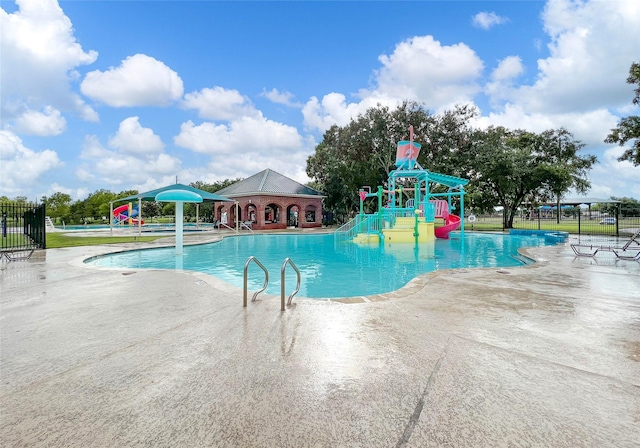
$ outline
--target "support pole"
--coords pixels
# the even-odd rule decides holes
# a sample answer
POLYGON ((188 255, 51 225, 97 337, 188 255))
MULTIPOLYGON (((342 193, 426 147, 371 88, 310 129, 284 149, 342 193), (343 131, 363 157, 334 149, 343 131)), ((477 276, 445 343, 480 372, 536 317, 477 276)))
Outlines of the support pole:
POLYGON ((382 186, 378 186, 377 196, 378 200, 378 221, 379 219, 378 231, 381 232, 383 227, 383 208, 382 204, 383 192, 383 188, 382 186))
POLYGON ((464 237, 465 224, 464 209, 465 211, 464 204, 464 198, 465 192, 461 188, 460 193, 460 207, 461 227, 461 233, 464 237))
POLYGON ((142 200, 140 197, 138 200, 138 207, 139 205, 138 212, 138 237, 142 236, 141 235, 142 215, 142 200))
POLYGON ((175 246, 176 250, 176 255, 183 255, 183 208, 184 204, 183 201, 176 201, 176 242, 175 246))

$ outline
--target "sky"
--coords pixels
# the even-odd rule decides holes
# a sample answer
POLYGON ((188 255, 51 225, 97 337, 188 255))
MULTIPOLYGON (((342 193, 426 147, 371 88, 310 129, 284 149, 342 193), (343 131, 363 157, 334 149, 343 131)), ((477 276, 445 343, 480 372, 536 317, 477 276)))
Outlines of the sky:
POLYGON ((268 168, 306 184, 306 161, 331 125, 344 125, 378 103, 392 108, 404 100, 418 101, 434 115, 459 105, 474 105, 479 111, 474 127, 500 126, 537 132, 564 127, 586 145, 580 153, 597 155, 598 162, 590 172, 590 197, 640 197, 640 168, 617 160, 625 148, 603 142, 622 116, 640 115, 640 109, 632 104, 634 86, 626 82, 631 64, 640 61, 640 0, 458 1, 112 1, 0 0, 0 196, 23 196, 32 202, 61 191, 77 201, 102 188, 116 193, 133 189, 145 191, 174 183, 206 182, 245 178, 268 168))

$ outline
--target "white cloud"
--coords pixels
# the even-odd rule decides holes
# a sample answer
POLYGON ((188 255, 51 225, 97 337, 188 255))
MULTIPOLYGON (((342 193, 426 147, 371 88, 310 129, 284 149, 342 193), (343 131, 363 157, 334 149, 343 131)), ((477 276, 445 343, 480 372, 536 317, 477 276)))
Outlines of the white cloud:
POLYGON ((516 56, 508 56, 499 62, 498 66, 494 69, 491 75, 491 81, 486 84, 484 90, 489 97, 492 105, 500 105, 500 101, 510 97, 516 78, 524 72, 524 68, 520 57, 516 56))
POLYGON ((264 90, 261 94, 261 96, 265 97, 272 102, 277 104, 281 104, 285 105, 289 107, 301 107, 301 104, 293 101, 294 95, 288 91, 280 92, 278 89, 274 88, 269 91, 264 90))
POLYGON ((309 181, 308 177, 300 175, 301 167, 305 167, 307 157, 311 154, 316 143, 312 137, 303 138, 298 132, 296 128, 266 119, 261 114, 257 117, 243 117, 226 125, 207 122, 197 125, 190 121, 182 124, 180 134, 174 138, 175 145, 205 154, 211 158, 207 167, 189 170, 186 177, 212 182, 220 180, 247 177, 267 168, 272 168, 283 174, 300 181, 309 181))
POLYGON ((42 112, 30 110, 26 111, 15 120, 15 128, 17 132, 28 134, 43 136, 53 136, 58 135, 65 131, 67 125, 65 118, 61 115, 60 111, 55 109, 50 106, 46 106, 42 112))
POLYGON ((0 102, 2 120, 5 124, 29 110, 38 110, 48 106, 61 110, 72 110, 78 112, 85 119, 96 119, 96 114, 71 88, 76 67, 93 63, 97 57, 97 52, 91 51, 85 52, 75 38, 71 22, 55 0, 17 0, 18 10, 10 14, 0 7, 0 52, 2 59, 0 66, 0 83, 2 87, 0 102))
POLYGON ((557 129, 563 127, 573 134, 575 138, 588 145, 603 146, 604 136, 617 124, 617 118, 605 109, 596 110, 583 113, 546 114, 542 113, 529 113, 521 105, 507 104, 502 112, 491 112, 486 116, 479 118, 475 124, 484 129, 489 125, 502 126, 511 129, 524 129, 534 132, 541 132, 551 129, 557 129))
POLYGON ((106 185, 111 187, 128 186, 143 183, 148 179, 174 175, 179 171, 181 164, 179 159, 164 153, 143 153, 140 157, 136 155, 107 149, 100 142, 96 136, 86 136, 80 156, 82 163, 76 170, 76 176, 86 182, 91 183, 102 188, 106 185))
POLYGON ((87 73, 81 85, 81 90, 85 95, 113 107, 156 106, 168 106, 183 95, 183 82, 176 72, 172 70, 162 62, 142 53, 127 57, 118 67, 112 67, 107 71, 103 72, 98 70, 87 73))
POLYGON ((499 81, 511 80, 516 77, 523 73, 524 69, 522 63, 521 58, 517 56, 509 56, 500 61, 498 67, 493 71, 491 76, 492 80, 499 81))
POLYGON ((2 180, 0 187, 0 195, 5 195, 11 197, 28 193, 23 186, 32 186, 37 179, 46 173, 63 165, 55 151, 48 149, 38 152, 32 150, 24 146, 21 139, 12 132, 4 130, 0 130, 0 176, 2 180))
POLYGON ((640 25, 640 1, 621 1, 605 2, 601 1, 577 2, 566 0, 551 0, 547 4, 543 14, 544 27, 549 35, 549 57, 538 61, 539 74, 533 85, 523 87, 513 92, 511 101, 521 103, 528 111, 542 113, 578 112, 630 103, 633 89, 626 81, 629 67, 640 53, 640 40, 637 36, 637 30, 640 25))
POLYGON ((590 196, 607 198, 611 196, 622 196, 640 198, 640 166, 635 167, 629 162, 618 162, 617 160, 622 154, 625 148, 617 147, 610 147, 603 151, 599 158, 599 163, 595 165, 590 174, 591 185, 590 196), (627 192, 621 194, 620 191, 627 192))
POLYGON ((304 105, 302 110, 305 126, 310 129, 317 129, 324 131, 328 129, 335 124, 342 126, 346 125, 349 121, 360 113, 364 113, 366 109, 362 108, 359 103, 351 103, 347 104, 345 95, 338 93, 329 93, 323 97, 321 102, 314 96, 304 105))
POLYGON ((413 99, 427 103, 428 107, 437 108, 446 105, 469 101, 480 89, 475 80, 481 75, 483 63, 473 50, 463 43, 445 46, 431 36, 418 36, 400 43, 390 56, 382 55, 378 58, 384 67, 377 72, 378 90, 389 96, 400 99, 413 99))
POLYGON ((499 16, 494 12, 481 12, 472 17, 472 23, 477 27, 482 29, 487 30, 496 25, 502 24, 507 22, 509 20, 507 18, 499 16))
POLYGON ((153 155, 160 152, 165 148, 159 136, 154 133, 152 129, 142 127, 139 122, 139 117, 135 116, 126 119, 121 122, 117 133, 108 141, 111 147, 119 149, 122 153, 142 156, 147 155, 153 155))
POLYGON ((255 155, 260 154, 267 154, 271 156, 286 155, 303 147, 303 140, 295 127, 285 125, 265 118, 261 115, 257 117, 246 116, 232 122, 228 125, 205 122, 196 126, 191 120, 182 124, 180 134, 174 138, 175 145, 197 152, 208 154, 218 154, 225 155, 230 158, 235 158, 245 154, 255 155))
POLYGON ((481 90, 477 82, 483 68, 483 63, 474 51, 464 44, 443 45, 431 36, 417 36, 399 43, 391 55, 382 55, 378 58, 383 66, 374 73, 374 85, 372 89, 363 89, 358 94, 360 103, 347 103, 345 95, 338 93, 331 93, 319 100, 313 96, 303 107, 304 125, 324 131, 334 124, 344 125, 351 118, 378 104, 392 106, 404 100, 411 100, 424 103, 429 109, 440 109, 450 107, 457 104, 470 102, 475 94, 481 90))
POLYGON ((214 88, 205 88, 198 92, 193 92, 185 95, 182 106, 188 109, 197 109, 199 117, 214 120, 222 120, 229 121, 244 116, 258 116, 259 112, 254 107, 249 99, 241 94, 236 90, 225 89, 216 85, 214 88))

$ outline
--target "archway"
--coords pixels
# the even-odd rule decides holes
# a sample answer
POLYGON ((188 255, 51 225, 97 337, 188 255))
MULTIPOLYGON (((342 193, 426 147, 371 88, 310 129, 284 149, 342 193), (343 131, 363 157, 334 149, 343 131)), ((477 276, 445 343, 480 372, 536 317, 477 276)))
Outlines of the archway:
POLYGON ((256 204, 250 203, 244 207, 244 211, 243 216, 245 217, 244 221, 250 221, 254 224, 257 223, 257 217, 258 217, 256 204))
POLYGON ((299 205, 293 204, 288 206, 286 210, 287 222, 287 227, 300 227, 300 210, 299 205))
POLYGON ((308 223, 315 223, 316 221, 316 206, 312 205, 307 205, 305 208, 305 222, 308 223))
POLYGON ((273 203, 269 203, 269 204, 265 206, 265 224, 272 224, 280 222, 280 208, 277 204, 273 203))

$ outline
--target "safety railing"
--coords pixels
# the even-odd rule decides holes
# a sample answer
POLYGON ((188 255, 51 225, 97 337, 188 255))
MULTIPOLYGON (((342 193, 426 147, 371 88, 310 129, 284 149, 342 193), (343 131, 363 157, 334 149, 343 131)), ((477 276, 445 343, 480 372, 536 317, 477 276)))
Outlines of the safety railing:
POLYGON ((380 232, 380 218, 378 214, 367 214, 365 215, 358 215, 346 224, 339 228, 334 233, 334 241, 337 243, 341 243, 352 240, 358 233, 365 233, 380 232))
POLYGON ((254 232, 252 228, 252 221, 244 221, 240 223, 240 230, 244 230, 243 229, 250 231, 251 233, 255 233, 254 232))
POLYGON ((244 269, 244 277, 243 300, 243 307, 247 307, 248 283, 248 267, 252 261, 256 263, 265 273, 265 279, 263 287, 259 290, 254 293, 251 300, 253 302, 255 301, 258 294, 262 292, 266 289, 268 285, 269 277, 268 271, 260 261, 255 257, 251 255, 245 264, 244 269))
POLYGON ((240 233, 234 227, 230 227, 229 225, 222 223, 220 223, 218 227, 218 229, 224 228, 223 227, 228 229, 236 233, 240 233))
MULTIPOLYGON (((299 292, 301 284, 301 273, 293 261, 289 258, 285 258, 281 268, 281 311, 285 310, 285 303, 286 285, 285 274, 287 265, 290 265, 295 271, 297 278, 297 282, 295 290, 287 298, 286 305, 291 305, 294 296, 299 292)), ((262 269, 265 274, 265 280, 262 288, 255 292, 252 297, 251 302, 255 301, 257 296, 267 288, 269 280, 269 275, 268 271, 262 263, 255 257, 251 256, 246 262, 244 266, 243 302, 243 307, 246 307, 248 302, 248 269, 251 262, 255 263, 262 269)))
POLYGON ((297 275, 297 285, 295 291, 289 296, 287 301, 287 305, 291 305, 292 300, 295 295, 299 292, 300 288, 301 278, 299 269, 297 267, 290 258, 285 258, 285 259, 281 268, 281 311, 285 311, 285 272, 287 264, 288 264, 293 268, 297 275))

